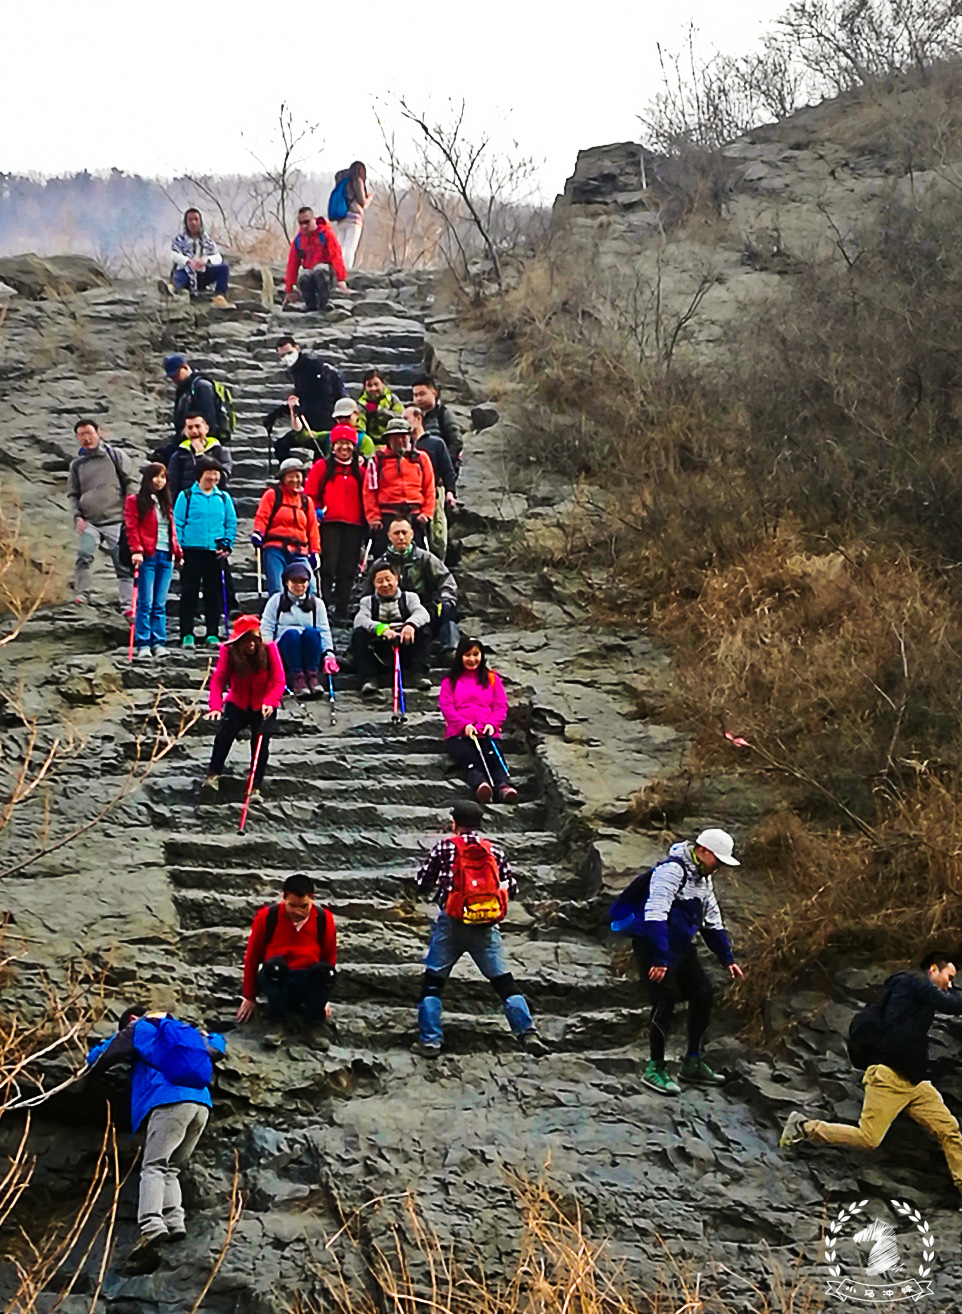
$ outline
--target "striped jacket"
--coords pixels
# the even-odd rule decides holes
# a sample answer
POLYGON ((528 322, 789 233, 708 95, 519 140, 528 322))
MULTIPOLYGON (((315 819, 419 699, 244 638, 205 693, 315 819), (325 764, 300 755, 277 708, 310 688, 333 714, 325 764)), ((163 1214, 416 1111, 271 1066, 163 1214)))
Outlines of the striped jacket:
POLYGON ((653 944, 655 965, 673 966, 689 948, 699 931, 711 950, 726 966, 734 961, 734 955, 712 884, 712 879, 697 863, 692 842, 681 842, 671 846, 666 860, 656 866, 651 875, 648 898, 645 904, 643 935, 653 944))

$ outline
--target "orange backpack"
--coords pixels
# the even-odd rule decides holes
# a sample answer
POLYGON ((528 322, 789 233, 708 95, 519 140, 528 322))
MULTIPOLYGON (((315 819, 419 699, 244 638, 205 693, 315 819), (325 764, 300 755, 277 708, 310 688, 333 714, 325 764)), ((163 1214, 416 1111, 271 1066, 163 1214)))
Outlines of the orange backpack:
POLYGON ((445 913, 467 925, 494 925, 506 916, 508 902, 507 891, 502 890, 497 861, 487 840, 470 840, 458 835, 454 840, 456 851, 454 859, 452 888, 445 904, 445 913))

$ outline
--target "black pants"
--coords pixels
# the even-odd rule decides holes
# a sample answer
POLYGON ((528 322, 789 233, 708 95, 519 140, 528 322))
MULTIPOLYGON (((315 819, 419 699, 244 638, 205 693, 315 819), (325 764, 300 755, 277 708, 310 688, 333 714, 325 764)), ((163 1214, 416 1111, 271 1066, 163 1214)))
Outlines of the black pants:
POLYGON ((489 781, 480 757, 482 751, 496 789, 509 783, 505 770, 486 738, 481 738, 476 742, 462 735, 445 738, 445 745, 447 753, 459 768, 466 782, 473 792, 481 783, 489 781))
POLYGON ((333 521, 322 520, 320 527, 322 554, 321 574, 323 600, 330 610, 332 606, 343 619, 348 615, 353 587, 358 578, 361 546, 366 531, 365 526, 333 521))
POLYGON ((435 602, 427 608, 431 617, 431 627, 433 635, 438 639, 441 649, 445 650, 457 648, 459 640, 459 632, 456 624, 458 616, 456 602, 444 601, 439 604, 435 602))
POLYGON ((417 518, 417 508, 408 506, 401 506, 387 510, 382 510, 382 522, 380 528, 375 528, 370 530, 372 536, 371 555, 372 560, 376 560, 386 552, 388 544, 388 530, 391 522, 399 515, 409 516, 414 530, 414 542, 421 547, 427 548, 427 534, 428 526, 422 524, 417 518))
MULTIPOLYGON (((356 674, 363 680, 376 679, 378 675, 386 671, 390 673, 393 681, 394 659, 393 644, 383 639, 373 638, 365 631, 356 627, 352 632, 350 648, 354 657, 356 674)), ((415 638, 412 644, 400 644, 402 678, 405 683, 414 675, 420 674, 427 668, 430 650, 430 634, 428 626, 415 628, 415 638)))
POLYGON ((264 777, 269 757, 269 740, 276 723, 276 713, 265 719, 260 712, 240 708, 229 700, 224 703, 221 723, 214 740, 208 774, 220 775, 238 733, 249 725, 251 729, 251 762, 253 763, 258 741, 262 739, 254 782, 255 787, 259 787, 264 777))
POLYGON ((324 1019, 326 1006, 332 992, 335 976, 334 969, 323 963, 304 969, 292 969, 284 958, 278 956, 267 961, 260 970, 258 977, 258 990, 266 996, 269 1016, 274 1021, 284 1021, 292 1010, 299 1010, 308 1022, 317 1023, 324 1019))
POLYGON ((326 436, 311 438, 305 431, 297 432, 291 429, 274 441, 274 451, 278 465, 290 457, 293 450, 305 451, 311 454, 312 461, 326 457, 328 453, 325 449, 330 447, 326 436))
POLYGON ((688 1054, 697 1055, 710 1021, 713 988, 698 958, 695 946, 691 945, 675 966, 669 968, 661 982, 648 979, 648 972, 653 965, 654 947, 646 937, 634 936, 631 941, 642 980, 647 986, 649 998, 652 1005, 649 1040, 651 1058, 661 1064, 665 1059, 665 1044, 670 1028, 676 1003, 688 1001, 688 1054))
POLYGON ((226 585, 227 606, 228 614, 236 610, 236 598, 228 559, 219 557, 212 549, 183 548, 184 557, 180 579, 180 603, 179 612, 181 637, 193 635, 195 615, 199 590, 203 589, 205 624, 209 635, 217 636, 221 620, 227 627, 229 623, 224 614, 224 590, 226 585))
POLYGON ((324 309, 329 301, 334 282, 333 268, 327 263, 314 265, 310 270, 303 269, 298 278, 298 285, 306 310, 324 309))

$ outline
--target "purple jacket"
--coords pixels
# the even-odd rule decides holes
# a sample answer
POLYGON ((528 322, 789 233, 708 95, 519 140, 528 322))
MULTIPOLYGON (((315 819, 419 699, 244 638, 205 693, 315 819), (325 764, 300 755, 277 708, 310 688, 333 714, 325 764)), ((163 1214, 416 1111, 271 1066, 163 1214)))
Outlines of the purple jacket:
POLYGON ((495 726, 495 735, 500 735, 501 727, 507 714, 507 700, 501 679, 493 672, 489 672, 489 682, 485 685, 473 674, 465 672, 461 674, 453 688, 448 676, 442 680, 439 695, 439 704, 446 723, 446 737, 454 737, 463 734, 466 725, 473 724, 480 731, 487 723, 495 726))

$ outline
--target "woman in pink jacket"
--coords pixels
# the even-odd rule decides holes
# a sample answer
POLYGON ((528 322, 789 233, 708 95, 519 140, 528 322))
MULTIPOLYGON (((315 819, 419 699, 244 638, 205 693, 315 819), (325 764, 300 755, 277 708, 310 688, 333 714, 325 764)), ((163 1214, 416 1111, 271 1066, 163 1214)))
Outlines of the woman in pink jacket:
POLYGON ((488 669, 484 645, 478 639, 465 636, 461 638, 449 673, 441 683, 438 702, 446 723, 446 750, 460 769, 479 802, 490 802, 494 792, 489 781, 489 772, 501 803, 517 799, 517 791, 510 785, 505 769, 489 741, 499 736, 507 713, 507 700, 502 682, 496 673, 488 669))
POLYGON ((252 792, 257 795, 266 770, 269 753, 269 737, 275 723, 275 714, 285 690, 285 678, 283 665, 276 643, 261 641, 259 617, 243 614, 234 622, 230 640, 220 646, 217 664, 211 678, 207 720, 221 721, 214 743, 204 788, 215 791, 219 788, 219 777, 238 732, 247 725, 251 727, 251 763, 257 762, 252 792))

